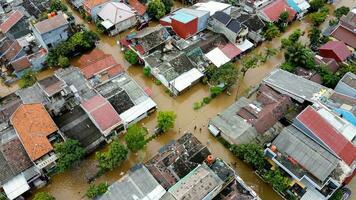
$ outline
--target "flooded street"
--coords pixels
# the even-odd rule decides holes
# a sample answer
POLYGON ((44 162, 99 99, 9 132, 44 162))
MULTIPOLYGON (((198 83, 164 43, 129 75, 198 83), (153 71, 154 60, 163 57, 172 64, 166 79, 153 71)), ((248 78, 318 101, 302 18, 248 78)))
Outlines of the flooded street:
MULTIPOLYGON (((122 64, 127 69, 127 73, 131 76, 143 87, 149 87, 152 91, 152 97, 157 104, 159 110, 172 110, 176 112, 177 118, 175 126, 172 131, 153 140, 148 144, 146 149, 140 152, 136 155, 130 154, 128 160, 123 163, 123 165, 110 172, 106 173, 95 181, 95 183, 106 182, 111 183, 117 180, 135 164, 139 162, 143 162, 149 159, 156 153, 158 149, 173 139, 179 138, 185 131, 193 133, 203 144, 207 144, 213 155, 220 157, 228 163, 237 162, 236 170, 246 183, 251 186, 260 196, 263 200, 277 200, 281 199, 272 189, 271 187, 260 180, 249 167, 237 159, 210 134, 207 129, 207 124, 210 118, 211 118, 234 102, 237 93, 241 94, 250 87, 259 84, 262 79, 277 66, 283 62, 283 54, 281 51, 275 56, 262 65, 255 69, 248 71, 238 90, 237 87, 233 88, 231 96, 224 94, 217 97, 208 105, 203 107, 198 111, 193 110, 193 103, 202 100, 204 97, 209 95, 208 87, 202 84, 197 84, 181 95, 175 98, 169 96, 166 92, 165 86, 157 86, 152 79, 144 76, 142 72, 142 67, 138 66, 129 67, 128 63, 123 59, 123 55, 116 43, 118 39, 123 37, 131 31, 127 31, 120 34, 114 38, 100 35, 100 44, 97 46, 106 53, 112 54, 118 63, 122 64), (196 125, 197 129, 202 128, 202 132, 193 131, 196 125)), ((49 184, 38 191, 45 191, 51 193, 58 200, 85 199, 84 195, 89 185, 86 181, 86 174, 95 164, 95 155, 92 154, 82 162, 79 166, 72 170, 59 174, 53 176, 49 184)), ((309 25, 303 22, 295 21, 281 37, 286 37, 294 30, 298 28, 307 31, 309 25)), ((266 42, 252 52, 263 52, 266 47, 280 48, 280 38, 277 38, 272 41, 266 42)), ((156 124, 156 113, 139 122, 152 131, 156 124)), ((83 22, 78 13, 73 11, 77 23, 85 23, 88 28, 95 30, 94 26, 83 22)), ((338 2, 351 6, 356 2, 353 0, 345 0, 338 2)), ((307 34, 304 34, 303 40, 307 40, 307 34)), ((50 72, 44 75, 52 74, 50 72)))

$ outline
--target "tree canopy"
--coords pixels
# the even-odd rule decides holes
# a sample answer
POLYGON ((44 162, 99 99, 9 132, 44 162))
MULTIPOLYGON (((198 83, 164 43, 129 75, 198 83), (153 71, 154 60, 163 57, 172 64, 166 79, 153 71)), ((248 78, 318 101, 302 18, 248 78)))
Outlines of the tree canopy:
POLYGON ((325 0, 312 0, 309 2, 310 6, 310 11, 315 12, 319 10, 320 8, 324 6, 325 2, 325 0))
POLYGON ((253 143, 250 143, 248 144, 232 145, 231 148, 232 153, 236 156, 242 160, 246 163, 250 165, 255 169, 257 170, 261 170, 263 167, 265 162, 264 159, 264 152, 262 147, 257 144, 253 143))
POLYGON ((109 186, 107 183, 101 183, 96 186, 97 185, 90 185, 89 189, 87 190, 86 195, 88 198, 93 199, 104 194, 107 190, 109 186))
POLYGON ((350 8, 345 6, 344 6, 337 8, 334 12, 334 16, 339 19, 344 15, 347 15, 350 10, 350 8))
POLYGON ((55 198, 51 195, 49 193, 43 192, 38 192, 40 193, 36 193, 33 199, 34 200, 55 200, 55 198))
POLYGON ((141 127, 136 124, 129 126, 126 133, 124 138, 127 146, 131 151, 135 152, 144 148, 146 144, 146 140, 145 138, 148 133, 147 129, 143 127, 141 127))
POLYGON ((163 3, 165 7, 165 14, 166 14, 170 13, 171 9, 173 6, 173 1, 171 0, 162 0, 163 3))
POLYGON ((117 140, 115 140, 110 144, 109 149, 107 152, 98 152, 96 153, 96 157, 99 163, 99 166, 100 170, 104 171, 108 170, 112 170, 116 167, 120 165, 124 160, 126 160, 128 152, 128 149, 122 144, 117 140))
POLYGON ((235 84, 237 80, 239 72, 234 63, 230 62, 228 62, 218 68, 214 66, 209 66, 207 70, 206 75, 210 84, 215 85, 223 84, 226 86, 224 87, 229 87, 235 84))
POLYGON ((33 71, 30 70, 30 71, 25 72, 25 73, 21 78, 19 81, 19 87, 22 88, 26 88, 31 86, 35 84, 37 80, 36 75, 33 71))
POLYGON ((137 64, 139 59, 138 60, 138 56, 133 50, 129 49, 130 50, 126 50, 124 53, 124 57, 129 63, 133 65, 137 64))
POLYGON ((176 115, 173 111, 160 111, 158 112, 157 121, 157 126, 163 133, 168 131, 170 129, 174 127, 174 124, 177 116, 176 115))
POLYGON ((294 43, 294 44, 287 47, 284 55, 286 62, 288 62, 295 67, 303 67, 308 69, 312 69, 315 67, 314 56, 312 51, 307 47, 299 42, 294 43))
POLYGON ((166 9, 165 4, 161 1, 163 0, 150 0, 148 3, 148 5, 147 12, 149 16, 155 18, 157 20, 158 20, 165 15, 166 11, 166 9))
POLYGON ((281 173, 279 169, 275 169, 277 170, 272 170, 268 171, 261 176, 267 181, 267 182, 271 184, 273 188, 280 192, 284 192, 287 188, 288 190, 289 185, 291 182, 291 181, 288 177, 284 177, 281 173))
POLYGON ((268 40, 272 40, 274 38, 279 36, 280 34, 280 32, 278 28, 275 24, 271 23, 268 23, 265 28, 265 30, 263 34, 266 39, 268 40))
POLYGON ((311 21, 314 26, 318 26, 323 23, 326 19, 328 14, 328 8, 324 7, 323 7, 317 12, 313 12, 315 13, 310 14, 311 21))
POLYGON ((287 23, 288 22, 289 14, 287 11, 284 11, 280 13, 279 20, 281 23, 287 23))
POLYGON ((242 65, 241 72, 244 77, 247 72, 249 70, 257 67, 260 60, 260 56, 256 54, 252 54, 254 55, 251 55, 242 59, 242 65))
POLYGON ((79 141, 71 139, 69 139, 64 142, 60 143, 56 143, 54 146, 54 149, 58 158, 57 161, 57 167, 60 172, 64 171, 71 168, 75 163, 83 158, 85 154, 85 150, 84 149, 79 142, 79 141))

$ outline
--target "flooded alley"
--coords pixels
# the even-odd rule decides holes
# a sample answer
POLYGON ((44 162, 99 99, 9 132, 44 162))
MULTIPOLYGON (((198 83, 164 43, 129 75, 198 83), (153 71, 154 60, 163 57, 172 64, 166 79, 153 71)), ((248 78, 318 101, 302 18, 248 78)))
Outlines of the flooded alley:
MULTIPOLYGON (((212 100, 210 104, 198 110, 193 110, 193 106, 194 102, 201 101, 204 97, 209 96, 209 91, 207 86, 200 83, 194 86, 180 96, 173 98, 166 92, 166 88, 161 85, 156 85, 153 79, 145 76, 142 72, 142 66, 131 66, 124 60, 123 55, 117 43, 118 40, 134 30, 121 33, 115 37, 109 37, 104 35, 100 35, 100 42, 97 47, 106 53, 113 55, 116 61, 124 66, 128 74, 144 88, 149 88, 152 92, 152 97, 158 106, 158 110, 172 110, 177 113, 177 118, 175 126, 171 131, 151 141, 145 149, 136 154, 130 154, 128 159, 119 167, 112 171, 106 173, 93 182, 95 183, 108 182, 109 184, 117 180, 125 174, 134 164, 145 161, 152 157, 160 148, 171 140, 178 138, 186 132, 192 132, 202 143, 207 145, 210 150, 214 155, 223 159, 228 163, 233 163, 237 162, 235 169, 245 182, 254 189, 263 200, 277 200, 281 199, 274 190, 255 175, 252 169, 236 158, 208 132, 207 125, 209 120, 221 111, 233 103, 237 96, 241 95, 249 88, 259 84, 264 77, 283 62, 284 58, 281 51, 276 55, 258 67, 247 72, 245 78, 241 81, 240 86, 232 88, 231 95, 223 94, 212 100), (195 126, 199 129, 202 128, 202 131, 193 131, 195 126)), ((85 193, 89 186, 86 179, 88 171, 95 165, 95 155, 91 154, 80 165, 73 169, 66 172, 54 175, 51 179, 49 184, 35 192, 44 191, 49 192, 58 200, 70 200, 85 199, 85 193)), ((268 47, 279 48, 281 38, 285 37, 298 28, 307 32, 310 25, 302 21, 295 21, 282 36, 268 42, 263 43, 252 52, 262 52, 268 47)), ((152 132, 156 124, 156 112, 139 122, 152 132)), ((94 25, 84 22, 80 17, 79 12, 73 11, 76 22, 85 24, 88 28, 95 31, 94 25)), ((351 6, 355 5, 355 0, 338 0, 335 6, 346 5, 351 6)), ((45 77, 52 74, 54 70, 49 70, 42 73, 39 78, 45 77)), ((307 34, 305 34, 301 40, 307 41, 307 34)), ((75 59, 72 64, 76 65, 75 59)))

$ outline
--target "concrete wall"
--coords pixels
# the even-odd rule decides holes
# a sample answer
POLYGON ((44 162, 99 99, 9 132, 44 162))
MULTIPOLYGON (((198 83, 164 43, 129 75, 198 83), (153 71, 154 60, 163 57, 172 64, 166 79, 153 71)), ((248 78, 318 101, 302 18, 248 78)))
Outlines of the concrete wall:
POLYGON ((66 26, 63 26, 50 32, 49 32, 42 34, 41 35, 42 39, 46 46, 46 47, 50 49, 54 47, 59 43, 63 41, 66 41, 69 37, 69 32, 68 34, 69 29, 69 25, 64 25, 66 26))
POLYGON ((115 35, 132 27, 136 25, 137 24, 137 20, 136 16, 134 16, 132 17, 121 22, 120 22, 114 26, 114 29, 109 31, 111 36, 115 35))

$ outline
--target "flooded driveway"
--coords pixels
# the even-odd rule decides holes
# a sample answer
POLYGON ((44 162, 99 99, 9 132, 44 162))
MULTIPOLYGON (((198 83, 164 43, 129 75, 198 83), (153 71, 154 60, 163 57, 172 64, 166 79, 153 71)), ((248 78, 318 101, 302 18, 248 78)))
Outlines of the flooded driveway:
MULTIPOLYGON (((216 98, 208 105, 197 111, 193 110, 193 103, 201 100, 210 94, 206 85, 197 84, 181 95, 175 98, 170 97, 163 86, 156 86, 151 78, 145 77, 142 72, 142 67, 136 66, 129 67, 128 63, 123 59, 123 55, 116 43, 118 39, 123 37, 131 31, 127 31, 113 38, 102 35, 98 47, 106 53, 112 54, 118 63, 122 64, 127 69, 127 73, 131 76, 143 87, 149 87, 152 91, 152 97, 158 106, 159 110, 174 110, 177 114, 176 125, 172 131, 153 140, 148 144, 146 149, 136 154, 130 154, 128 160, 121 166, 112 171, 105 174, 96 180, 95 183, 106 182, 111 183, 117 180, 135 164, 139 162, 144 162, 153 156, 158 150, 161 147, 173 139, 179 138, 185 132, 192 132, 203 144, 207 144, 213 155, 220 157, 228 163, 237 162, 236 170, 246 183, 251 186, 260 196, 263 200, 277 200, 281 199, 272 189, 271 187, 260 180, 249 167, 237 159, 210 134, 207 129, 207 124, 210 118, 214 117, 218 113, 233 103, 237 93, 237 87, 233 88, 230 96, 223 94, 216 98), (194 126, 197 126, 197 131, 194 132, 194 126), (203 128, 200 133, 199 128, 203 128)), ((85 199, 84 195, 89 185, 86 181, 87 172, 95 165, 95 156, 91 155, 82 162, 79 166, 72 170, 59 174, 53 176, 49 184, 38 191, 45 191, 50 193, 59 200, 85 199)), ((283 55, 280 51, 278 54, 259 67, 255 69, 248 71, 239 88, 239 95, 243 91, 250 87, 260 83, 263 78, 277 66, 283 62, 283 55)), ((305 31, 308 27, 308 24, 297 21, 293 23, 281 37, 286 37, 294 30, 298 28, 305 31)), ((263 51, 267 47, 280 48, 280 38, 277 38, 272 41, 265 43, 254 50, 256 52, 263 51)), ((152 131, 156 124, 156 113, 139 122, 152 131)), ((85 23, 90 29, 95 30, 93 26, 86 23, 79 17, 77 12, 73 12, 78 23, 85 23)), ((352 0, 343 0, 338 3, 353 5, 352 0)), ((306 40, 306 33, 303 40, 306 40)))

